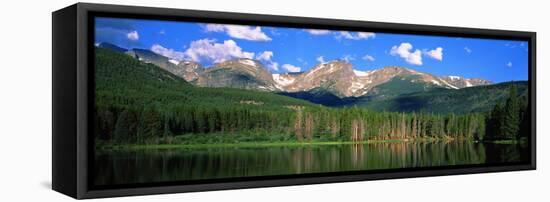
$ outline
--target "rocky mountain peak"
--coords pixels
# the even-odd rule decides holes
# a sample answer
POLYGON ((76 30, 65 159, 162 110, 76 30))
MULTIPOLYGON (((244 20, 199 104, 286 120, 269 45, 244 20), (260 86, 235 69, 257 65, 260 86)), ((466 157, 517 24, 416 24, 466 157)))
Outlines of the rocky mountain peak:
POLYGON ((458 88, 473 87, 473 86, 486 85, 492 84, 492 82, 487 80, 476 78, 465 78, 457 76, 443 76, 445 77, 441 77, 441 79, 458 88))
POLYGON ((258 61, 250 59, 236 59, 222 62, 206 69, 199 77, 197 81, 197 85, 207 87, 230 87, 268 91, 272 91, 279 90, 272 76, 267 69, 258 61))
POLYGON ((337 72, 349 73, 353 71, 353 68, 351 64, 341 60, 335 60, 325 63, 321 63, 317 65, 311 69, 309 71, 305 72, 306 76, 317 76, 321 74, 329 74, 337 72))
POLYGON ((208 71, 213 70, 211 71, 215 71, 221 69, 229 69, 233 71, 239 71, 256 77, 260 77, 262 80, 266 80, 272 82, 272 77, 266 67, 265 67, 259 62, 255 60, 249 59, 237 59, 233 60, 228 60, 217 64, 209 68, 208 67, 208 71))
POLYGON ((205 69, 201 64, 191 61, 179 61, 177 65, 175 69, 174 69, 176 73, 174 74, 182 76, 185 80, 189 82, 193 82, 197 80, 201 74, 205 71, 205 69))
POLYGON ((235 68, 246 66, 250 67, 259 68, 263 66, 261 63, 255 60, 251 59, 242 58, 242 59, 227 60, 216 64, 215 63, 214 67, 218 67, 235 68))

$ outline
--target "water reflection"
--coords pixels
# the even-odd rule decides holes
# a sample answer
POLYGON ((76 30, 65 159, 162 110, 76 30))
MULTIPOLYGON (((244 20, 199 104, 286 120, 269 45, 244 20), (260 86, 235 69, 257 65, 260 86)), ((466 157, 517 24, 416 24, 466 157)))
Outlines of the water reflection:
POLYGON ((282 147, 234 148, 177 149, 163 150, 107 151, 97 151, 95 167, 96 175, 95 184, 102 185, 174 181, 254 176, 279 175, 328 172, 366 170, 398 168, 423 167, 504 162, 517 162, 527 158, 526 147, 518 144, 507 145, 499 144, 476 143, 465 141, 454 141, 450 142, 426 143, 414 143, 408 142, 342 145, 294 146, 282 147))

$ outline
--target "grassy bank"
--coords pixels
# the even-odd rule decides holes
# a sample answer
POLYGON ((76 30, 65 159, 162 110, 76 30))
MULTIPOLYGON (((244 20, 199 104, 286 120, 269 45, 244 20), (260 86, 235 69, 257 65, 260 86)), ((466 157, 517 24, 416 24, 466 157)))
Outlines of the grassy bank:
POLYGON ((528 139, 524 137, 519 139, 514 139, 498 140, 486 140, 483 142, 487 142, 497 144, 526 144, 528 141, 528 139))
MULTIPOLYGON (((334 145, 362 144, 385 143, 418 142, 440 142, 463 141, 478 141, 472 138, 454 138, 449 136, 435 137, 430 137, 408 138, 402 139, 398 137, 387 139, 369 139, 362 141, 351 141, 348 139, 315 137, 310 140, 297 141, 293 135, 289 134, 271 134, 248 132, 250 133, 228 134, 215 133, 209 134, 188 134, 147 139, 139 141, 136 143, 128 143, 124 141, 105 141, 96 139, 95 146, 97 150, 113 150, 136 149, 190 149, 211 148, 234 147, 250 148, 257 147, 276 147, 311 146, 334 145)), ((526 139, 518 140, 486 140, 480 141, 485 143, 504 144, 518 144, 526 142, 526 139)))

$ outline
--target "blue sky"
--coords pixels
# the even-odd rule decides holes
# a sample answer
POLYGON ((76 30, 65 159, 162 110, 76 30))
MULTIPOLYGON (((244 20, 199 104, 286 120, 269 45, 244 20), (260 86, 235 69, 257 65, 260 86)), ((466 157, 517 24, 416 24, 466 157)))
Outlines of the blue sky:
POLYGON ((128 49, 133 48, 149 49, 175 60, 193 60, 205 66, 209 66, 215 63, 237 58, 249 58, 259 60, 273 73, 305 71, 320 63, 338 59, 347 61, 353 65, 354 69, 363 71, 376 69, 388 66, 401 66, 440 76, 450 75, 471 78, 481 78, 497 82, 516 80, 528 80, 528 43, 524 41, 501 40, 397 34, 386 33, 348 32, 336 30, 318 30, 275 27, 267 27, 195 23, 111 18, 96 18, 95 43, 108 42, 128 49))

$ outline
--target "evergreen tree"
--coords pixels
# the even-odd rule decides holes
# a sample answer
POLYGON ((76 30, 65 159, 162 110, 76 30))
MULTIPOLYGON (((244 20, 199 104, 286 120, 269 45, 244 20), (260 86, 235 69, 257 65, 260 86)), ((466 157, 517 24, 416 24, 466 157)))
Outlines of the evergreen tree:
POLYGON ((114 130, 114 137, 115 141, 121 142, 128 141, 132 142, 135 138, 136 132, 137 132, 136 128, 137 120, 134 113, 126 109, 127 110, 122 111, 117 120, 116 123, 114 130))
POLYGON ((520 121, 520 111, 519 100, 517 96, 517 89, 516 85, 511 85, 508 99, 506 101, 503 112, 502 117, 501 128, 502 136, 507 139, 516 138, 519 131, 520 121))
POLYGON ((138 141, 142 142, 149 139, 160 136, 162 135, 161 131, 162 131, 163 126, 161 118, 159 114, 154 107, 146 107, 141 114, 140 120, 138 141))
POLYGON ((486 128, 486 136, 492 139, 496 139, 502 136, 501 128, 503 112, 503 108, 502 104, 498 103, 498 105, 497 103, 491 112, 490 111, 489 117, 487 121, 486 128))
POLYGON ((530 125, 531 113, 530 113, 528 101, 527 96, 524 96, 520 98, 520 117, 521 117, 519 133, 518 136, 521 137, 528 137, 529 133, 530 135, 530 130, 531 126, 530 125))

